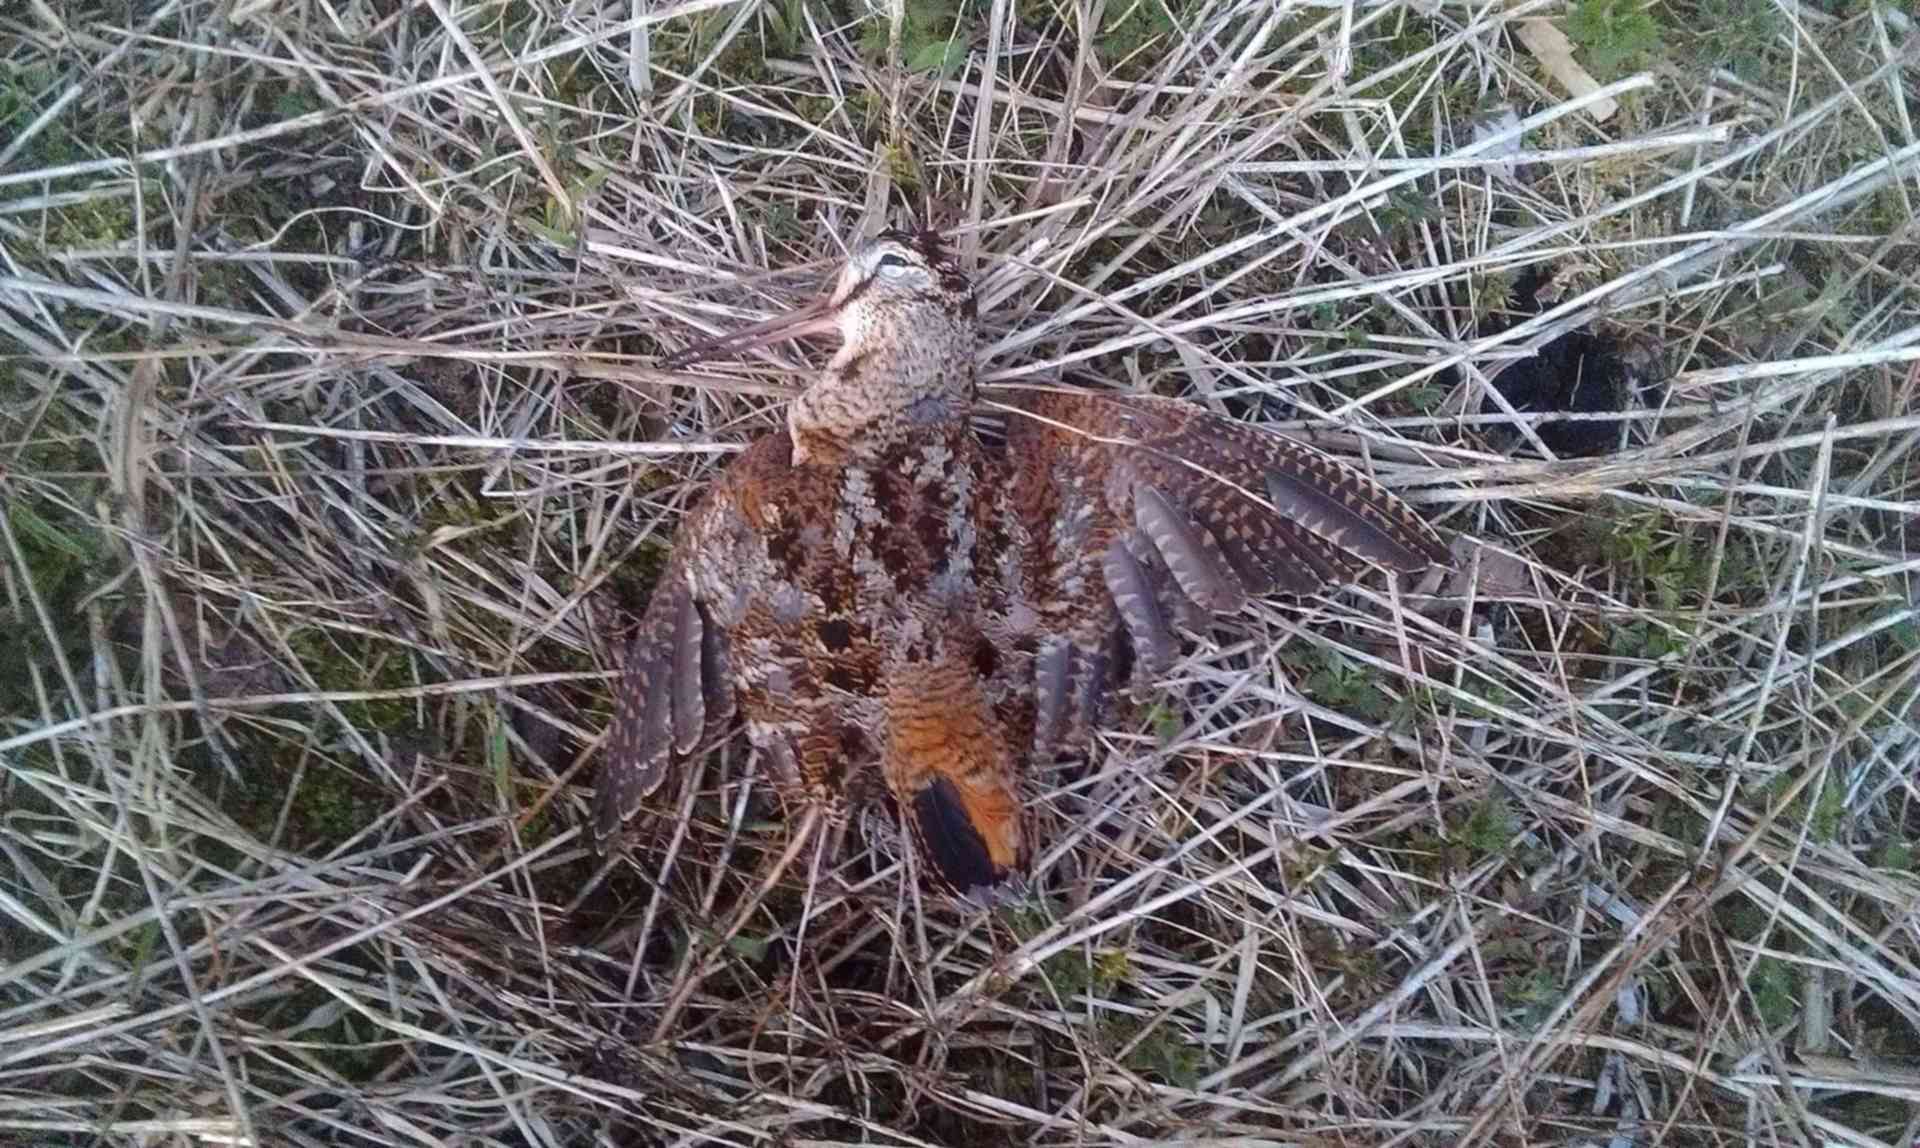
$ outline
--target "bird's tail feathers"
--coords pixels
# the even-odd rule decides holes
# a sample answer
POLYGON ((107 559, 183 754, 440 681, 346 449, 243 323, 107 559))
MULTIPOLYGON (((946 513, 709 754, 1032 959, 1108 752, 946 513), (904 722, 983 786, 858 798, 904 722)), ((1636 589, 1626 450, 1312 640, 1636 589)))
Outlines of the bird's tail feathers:
POLYGON ((921 858, 939 883, 964 896, 989 898, 1024 867, 1027 849, 1010 750, 976 676, 966 666, 935 662, 893 666, 887 680, 888 735, 882 771, 905 817, 921 858))

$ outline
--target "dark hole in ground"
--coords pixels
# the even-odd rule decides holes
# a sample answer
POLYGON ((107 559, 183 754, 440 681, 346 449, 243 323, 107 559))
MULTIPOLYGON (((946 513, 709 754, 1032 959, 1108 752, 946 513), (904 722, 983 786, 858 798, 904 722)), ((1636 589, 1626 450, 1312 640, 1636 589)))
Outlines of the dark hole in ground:
MULTIPOLYGON (((1624 411, 1637 391, 1650 382, 1649 357, 1624 341, 1583 327, 1550 340, 1533 356, 1511 362, 1491 378, 1494 386, 1520 414, 1564 412, 1577 415, 1624 411)), ((1571 421, 1545 420, 1535 424, 1536 433, 1547 447, 1560 457, 1589 457, 1613 452, 1620 445, 1621 422, 1614 420, 1571 421)), ((1540 297, 1553 282, 1553 270, 1530 266, 1520 274, 1512 289, 1509 305, 1482 321, 1476 332, 1479 337, 1500 333, 1541 312, 1547 302, 1540 297)), ((1524 441, 1516 427, 1488 426, 1486 435, 1495 445, 1506 449, 1524 441)), ((1491 396, 1484 397, 1479 412, 1486 416, 1502 413, 1491 396)), ((1449 382, 1458 382, 1457 372, 1448 371, 1449 382)))

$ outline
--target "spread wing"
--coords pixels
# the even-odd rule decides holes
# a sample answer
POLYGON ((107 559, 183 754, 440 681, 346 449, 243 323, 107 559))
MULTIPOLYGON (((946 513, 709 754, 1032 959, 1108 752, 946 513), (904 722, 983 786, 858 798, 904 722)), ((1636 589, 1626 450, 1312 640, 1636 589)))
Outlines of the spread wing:
POLYGON ((674 761, 692 753, 712 731, 722 732, 735 711, 726 635, 698 590, 688 557, 695 540, 703 535, 701 517, 715 513, 711 501, 704 502, 681 524, 667 563, 625 657, 616 692, 616 712, 607 737, 595 797, 595 835, 604 846, 660 784, 674 761))
POLYGON ((1022 520, 1028 551, 1020 581, 1038 620, 1039 640, 1033 657, 1035 750, 1043 754, 1099 724, 1110 693, 1127 676, 1129 659, 1148 676, 1165 671, 1178 653, 1177 626, 1195 627, 1206 615, 1237 610, 1251 597, 1275 593, 1306 595, 1355 577, 1369 564, 1407 573, 1448 561, 1448 545, 1435 530, 1377 482, 1315 449, 1175 399, 1032 389, 994 396, 1008 406, 1007 453, 1013 472, 1009 510, 1022 520))
MULTIPOLYGON (((764 689, 767 665, 739 655, 756 623, 766 626, 751 610, 774 580, 767 529, 769 513, 794 492, 788 435, 765 435, 732 461, 678 526, 668 558, 625 659, 595 791, 595 842, 605 848, 675 766, 724 733, 757 684, 764 689)), ((791 753, 785 740, 758 748, 774 754, 776 772, 791 773, 791 753)))

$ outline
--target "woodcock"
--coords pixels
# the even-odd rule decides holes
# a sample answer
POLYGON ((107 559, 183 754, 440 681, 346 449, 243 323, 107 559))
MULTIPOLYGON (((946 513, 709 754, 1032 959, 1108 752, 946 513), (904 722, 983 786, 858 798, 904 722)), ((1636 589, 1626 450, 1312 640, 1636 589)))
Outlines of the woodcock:
POLYGON ((876 775, 893 795, 930 874, 962 896, 987 897, 1024 867, 1029 850, 1016 788, 1024 765, 1084 746, 1118 690, 1165 672, 1179 652, 1178 631, 1268 592, 1307 595, 1373 565, 1408 573, 1448 559, 1441 536, 1382 487, 1317 451, 1171 398, 1039 389, 1011 393, 1003 441, 986 441, 974 429, 976 308, 970 281, 931 232, 888 231, 854 253, 825 292, 800 310, 674 355, 673 365, 801 336, 837 336, 841 344, 817 380, 790 404, 786 431, 753 442, 685 518, 629 654, 596 796, 596 831, 604 846, 672 770, 742 719, 759 763, 787 798, 822 803, 834 818, 873 794, 876 775))

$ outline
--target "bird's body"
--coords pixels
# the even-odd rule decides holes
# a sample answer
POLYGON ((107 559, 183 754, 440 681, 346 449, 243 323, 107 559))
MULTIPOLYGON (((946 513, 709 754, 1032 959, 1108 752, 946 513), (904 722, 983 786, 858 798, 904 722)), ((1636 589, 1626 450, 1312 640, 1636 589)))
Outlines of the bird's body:
MULTIPOLYGON (((859 298, 840 353, 790 411, 788 433, 761 439, 735 461, 679 529, 664 579, 632 651, 603 776, 599 829, 609 835, 656 783, 670 758, 685 755, 737 708, 764 770, 788 796, 845 809, 879 779, 901 802, 936 868, 962 888, 993 886, 1020 862, 1024 846, 1014 800, 1015 760, 996 708, 986 696, 994 651, 983 632, 979 523, 1007 515, 982 509, 997 498, 981 480, 993 470, 968 424, 974 385, 969 294, 963 278, 944 294, 937 274, 918 275, 916 287, 966 321, 888 340, 890 315, 877 255, 870 255, 864 277, 842 275, 839 309, 859 298)), ((917 252, 916 270, 933 266, 927 252, 917 252)))
POLYGON ((1414 570, 1446 556, 1438 535, 1378 486, 1314 451, 1173 400, 1034 389, 1010 398, 1005 441, 990 451, 974 433, 973 309, 970 285, 931 236, 890 233, 852 258, 831 292, 809 308, 709 349, 837 330, 844 342, 818 381, 791 406, 788 433, 761 439, 733 463, 684 522, 630 655, 598 794, 598 833, 608 839, 666 773, 739 713, 765 772, 789 795, 838 807, 862 800, 877 777, 899 805, 932 874, 962 893, 991 890, 1024 865, 1027 849, 1016 789, 1023 763, 1082 743, 1131 674, 1158 674, 1178 652, 1177 630, 1271 590, 1306 594, 1369 563, 1414 570))
POLYGON ((831 805, 858 801, 879 770, 897 772, 911 762, 939 756, 921 721, 918 745, 891 752, 903 718, 922 696, 957 697, 977 675, 981 644, 973 494, 980 467, 978 443, 958 424, 919 429, 878 449, 832 463, 794 463, 790 438, 763 438, 730 468, 700 511, 689 536, 691 597, 706 604, 711 624, 728 637, 728 673, 750 739, 777 785, 831 805))

